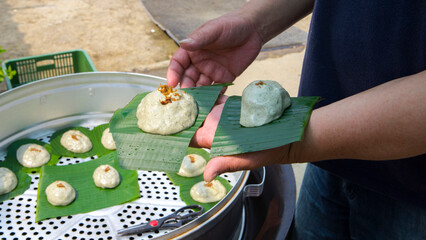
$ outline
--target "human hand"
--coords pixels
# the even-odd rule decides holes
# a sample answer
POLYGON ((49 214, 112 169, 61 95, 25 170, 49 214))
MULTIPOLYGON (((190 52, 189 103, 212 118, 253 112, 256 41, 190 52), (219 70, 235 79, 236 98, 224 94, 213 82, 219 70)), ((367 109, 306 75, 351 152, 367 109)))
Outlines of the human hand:
POLYGON ((167 74, 167 79, 168 85, 176 87, 180 82, 182 88, 209 85, 213 83, 230 83, 246 69, 254 60, 260 51, 262 44, 262 40, 252 23, 248 19, 237 13, 232 13, 209 21, 190 34, 187 39, 181 41, 180 46, 171 59, 167 74))

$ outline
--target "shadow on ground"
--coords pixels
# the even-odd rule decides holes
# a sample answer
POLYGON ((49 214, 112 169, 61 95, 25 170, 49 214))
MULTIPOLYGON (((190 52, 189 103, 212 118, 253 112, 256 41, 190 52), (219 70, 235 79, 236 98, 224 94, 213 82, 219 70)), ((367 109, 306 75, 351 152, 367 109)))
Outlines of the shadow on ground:
POLYGON ((12 58, 23 57, 28 55, 30 46, 24 42, 24 38, 25 34, 19 31, 19 23, 15 22, 11 13, 12 11, 16 11, 19 9, 14 9, 6 2, 8 1, 1 0, 0 3, 0 46, 5 49, 9 51, 1 54, 1 60, 6 60, 12 58))

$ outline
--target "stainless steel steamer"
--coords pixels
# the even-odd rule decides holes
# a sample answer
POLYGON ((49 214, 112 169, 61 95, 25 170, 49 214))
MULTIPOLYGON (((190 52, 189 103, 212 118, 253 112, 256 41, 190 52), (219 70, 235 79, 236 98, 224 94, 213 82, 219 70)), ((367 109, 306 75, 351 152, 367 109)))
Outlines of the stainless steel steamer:
MULTIPOLYGON (((35 82, 15 89, 0 95, 0 156, 4 159, 7 147, 15 140, 23 138, 33 138, 48 141, 52 133, 58 129, 70 126, 83 126, 91 128, 108 121, 116 109, 125 105, 138 93, 156 89, 160 83, 164 83, 164 79, 144 75, 119 73, 89 73, 57 77, 35 82)), ((104 238, 114 238, 117 230, 130 225, 167 215, 175 209, 185 204, 179 199, 179 189, 171 184, 164 173, 149 171, 139 171, 139 180, 141 191, 141 198, 133 202, 85 214, 47 220, 34 224, 38 174, 32 174, 33 181, 29 190, 24 194, 14 199, 3 202, 0 211, 2 222, 1 232, 3 236, 36 239, 43 237, 47 239, 104 238)), ((191 236, 193 231, 203 232, 214 226, 216 222, 232 210, 239 199, 248 176, 246 171, 224 176, 235 186, 230 193, 214 208, 193 222, 175 231, 162 231, 142 236, 147 239, 155 237, 166 239, 173 237, 191 236)), ((90 160, 91 159, 61 158, 59 165, 72 164, 90 160)))
MULTIPOLYGON (((14 141, 24 138, 33 138, 48 142, 51 135, 56 130, 70 126, 83 126, 91 128, 108 121, 116 109, 125 106, 136 94, 146 91, 152 91, 166 81, 161 78, 141 74, 106 72, 94 72, 60 76, 34 82, 0 94, 0 160, 4 160, 7 147, 14 141)), ((152 171, 138 171, 141 198, 133 202, 88 213, 45 220, 34 224, 35 217, 36 197, 39 175, 31 173, 32 185, 24 194, 13 199, 0 203, 0 238, 13 239, 115 239, 117 230, 129 226, 167 215, 184 204, 179 197, 179 189, 170 182, 164 173, 152 171)), ((247 218, 243 206, 245 201, 253 210, 253 202, 244 198, 244 193, 254 186, 247 183, 250 173, 246 171, 222 175, 234 186, 229 194, 213 208, 194 221, 176 230, 167 230, 120 238, 121 239, 169 239, 173 238, 186 239, 239 239, 245 235, 257 235, 252 230, 260 228, 264 219, 268 217, 266 213, 256 213, 255 221, 251 220, 248 225, 257 223, 257 227, 245 228, 247 218)), ((294 179, 292 171, 288 167, 272 169, 272 178, 279 177, 282 172, 287 172, 285 177, 293 181, 287 181, 285 189, 273 190, 274 194, 278 192, 294 197, 293 191, 294 179)), ((281 210, 281 215, 285 214, 286 222, 282 224, 281 232, 287 233, 294 209, 294 200, 290 199, 281 210)), ((61 158, 59 165, 73 164, 90 160, 75 158, 61 158)), ((255 182, 264 180, 265 175, 260 170, 261 175, 251 174, 255 182)), ((268 206, 264 204, 254 207, 253 213, 268 206)))

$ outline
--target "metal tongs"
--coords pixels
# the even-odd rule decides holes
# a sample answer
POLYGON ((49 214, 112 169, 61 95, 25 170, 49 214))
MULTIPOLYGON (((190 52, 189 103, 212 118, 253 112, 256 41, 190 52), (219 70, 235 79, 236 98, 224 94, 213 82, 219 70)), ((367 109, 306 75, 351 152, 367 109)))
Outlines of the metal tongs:
POLYGON ((128 228, 122 229, 117 231, 117 236, 124 236, 143 233, 151 231, 154 231, 162 229, 166 229, 177 228, 193 220, 199 216, 204 212, 204 208, 200 205, 188 205, 177 210, 173 213, 160 219, 152 220, 147 223, 139 224, 128 228), (199 210, 197 211, 184 213, 186 212, 184 211, 189 209, 199 210))

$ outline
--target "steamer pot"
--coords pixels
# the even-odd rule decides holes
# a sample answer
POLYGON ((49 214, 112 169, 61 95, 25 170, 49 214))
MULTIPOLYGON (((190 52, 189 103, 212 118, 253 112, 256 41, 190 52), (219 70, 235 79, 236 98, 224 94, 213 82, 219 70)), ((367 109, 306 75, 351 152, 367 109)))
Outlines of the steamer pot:
MULTIPOLYGON (((114 111, 118 108, 124 107, 136 94, 146 91, 152 91, 165 82, 162 78, 142 74, 107 72, 94 72, 60 76, 33 82, 0 94, 0 160, 4 160, 7 147, 16 140, 24 138, 33 138, 48 141, 51 134, 58 129, 70 126, 85 126, 92 127, 109 121, 114 111)), ((38 174, 31 174, 33 181, 29 190, 23 195, 7 201, 0 203, 0 235, 9 239, 20 236, 30 239, 39 239, 41 235, 46 239, 77 239, 111 239, 115 239, 116 232, 121 228, 163 216, 185 204, 178 199, 178 192, 161 172, 150 172, 139 171, 141 192, 141 198, 149 198, 141 202, 125 204, 97 211, 91 213, 45 220, 40 223, 34 223, 38 174), (143 179, 156 179, 163 185, 153 186, 143 179), (171 196, 159 196, 164 192, 168 192, 171 196)), ((151 234, 125 237, 119 239, 152 239, 198 239, 237 239, 242 238, 246 219, 243 212, 244 193, 254 186, 247 184, 250 172, 244 171, 224 175, 235 186, 226 197, 213 208, 194 221, 176 230, 162 231, 151 234)), ((257 176, 261 187, 265 176, 262 168, 257 176)), ((62 165, 86 160, 62 159, 62 165)))

